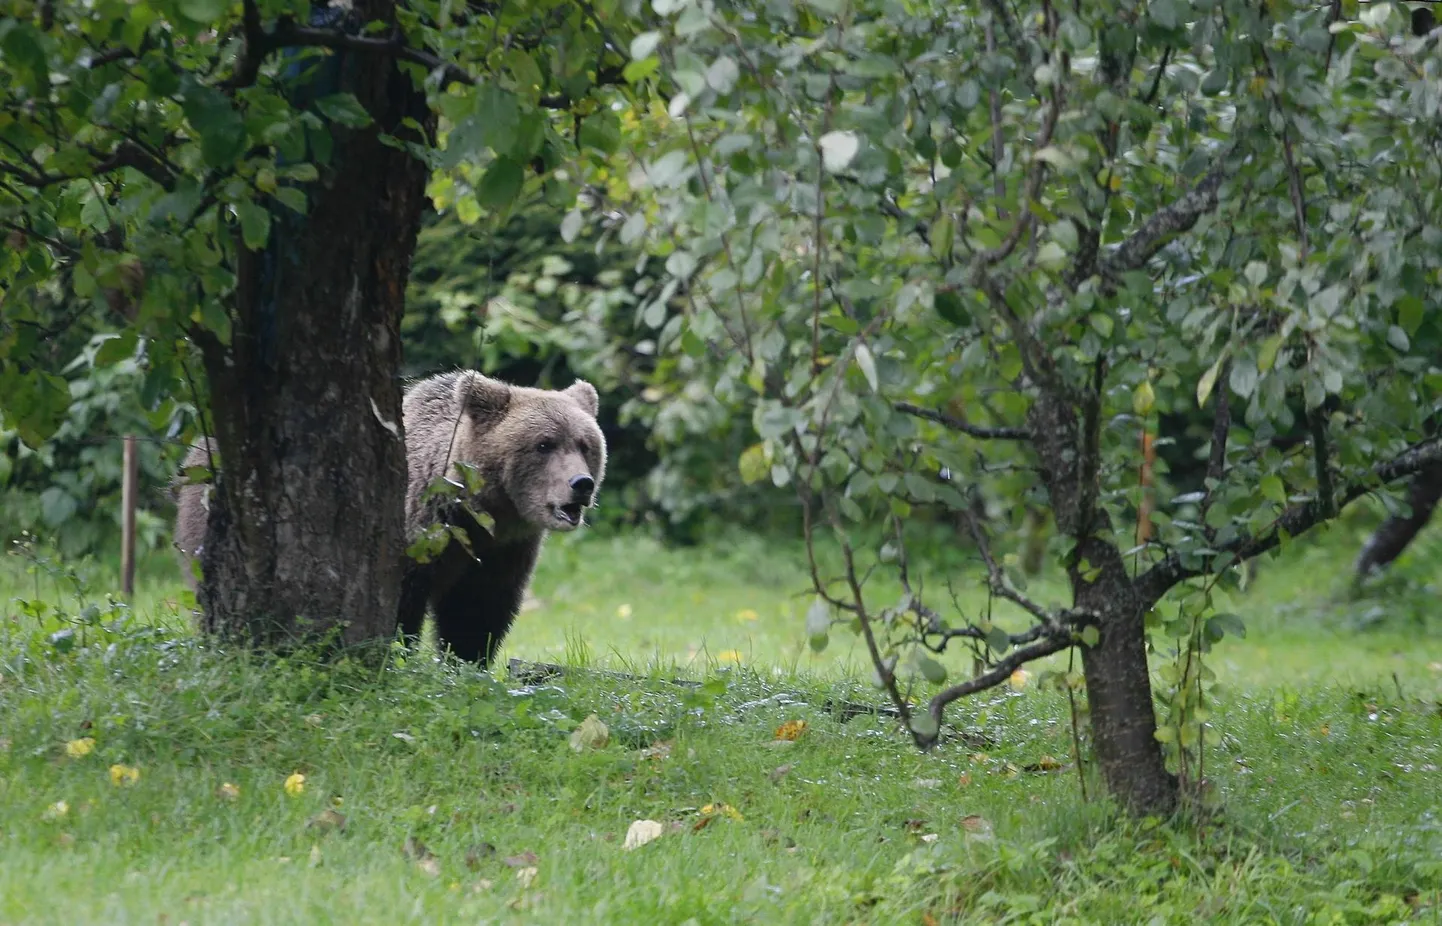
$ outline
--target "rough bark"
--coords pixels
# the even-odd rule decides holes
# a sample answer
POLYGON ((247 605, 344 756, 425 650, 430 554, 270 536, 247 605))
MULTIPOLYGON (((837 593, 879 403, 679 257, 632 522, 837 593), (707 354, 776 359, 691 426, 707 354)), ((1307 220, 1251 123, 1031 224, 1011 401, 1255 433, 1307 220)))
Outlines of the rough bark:
MULTIPOLYGON (((264 645, 340 627, 342 642, 353 643, 394 634, 402 573, 406 463, 399 377, 403 296, 424 203, 425 166, 409 154, 380 142, 382 132, 408 137, 401 119, 414 118, 429 132, 434 123, 421 90, 383 54, 349 51, 336 54, 313 87, 297 89, 298 98, 351 91, 375 121, 356 131, 333 127, 334 150, 318 181, 307 188, 311 210, 303 217, 276 206, 270 242, 264 252, 240 251, 229 342, 198 336, 210 388, 209 416, 220 455, 202 564, 204 576, 199 595, 204 630, 264 645)), ((393 3, 358 3, 354 21, 394 21, 393 3)))
POLYGON ((1146 650, 1144 620, 1147 605, 1134 590, 1115 546, 1092 539, 1079 544, 1078 553, 1098 572, 1090 583, 1074 565, 1069 572, 1077 608, 1094 612, 1098 617, 1099 640, 1095 646, 1083 648, 1082 658, 1096 760, 1111 795, 1135 814, 1166 814, 1175 808, 1178 796, 1177 778, 1167 771, 1161 749, 1155 737, 1156 723, 1146 650))
POLYGON ((1156 723, 1146 651, 1144 619, 1150 603, 1128 576, 1117 546, 1099 537, 1107 526, 1105 514, 1096 505, 1098 453, 1095 437, 1099 426, 1094 392, 1080 417, 1071 401, 1045 388, 1028 413, 1028 423, 1059 530, 1077 540, 1067 565, 1075 608, 1093 614, 1100 634, 1096 646, 1083 647, 1083 664, 1095 755, 1110 794, 1129 811, 1138 815, 1171 813, 1178 801, 1177 779, 1167 771, 1159 742, 1155 739, 1156 723))
POLYGON ((1435 463, 1414 474, 1409 484, 1408 499, 1409 513, 1394 515, 1383 522, 1365 544, 1355 565, 1356 577, 1362 578, 1390 564, 1399 556, 1429 522, 1442 496, 1442 463, 1435 463))

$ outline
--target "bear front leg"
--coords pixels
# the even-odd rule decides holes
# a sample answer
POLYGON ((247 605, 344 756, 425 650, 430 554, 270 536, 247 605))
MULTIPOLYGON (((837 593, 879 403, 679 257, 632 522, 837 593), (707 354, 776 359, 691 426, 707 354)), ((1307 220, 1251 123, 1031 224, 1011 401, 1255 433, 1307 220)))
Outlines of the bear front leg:
POLYGON ((488 667, 517 616, 536 560, 537 547, 529 544, 517 549, 493 550, 484 555, 484 564, 474 563, 434 602, 433 609, 436 618, 438 641, 442 648, 449 647, 458 658, 488 667))
POLYGON ((430 569, 408 560, 403 566, 403 575, 398 610, 398 626, 405 642, 413 647, 419 640, 430 593, 430 569))

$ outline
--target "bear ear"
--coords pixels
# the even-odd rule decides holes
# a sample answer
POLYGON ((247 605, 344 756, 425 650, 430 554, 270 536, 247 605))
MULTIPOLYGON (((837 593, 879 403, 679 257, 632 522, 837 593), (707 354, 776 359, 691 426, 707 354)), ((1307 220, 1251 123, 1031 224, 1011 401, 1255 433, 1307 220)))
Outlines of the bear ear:
POLYGON ((493 423, 505 414, 510 404, 511 390, 508 384, 474 373, 470 373, 462 378, 458 385, 462 406, 472 419, 479 423, 486 424, 493 423))
POLYGON ((575 401, 593 418, 597 417, 599 410, 599 397, 596 389, 588 382, 578 379, 571 386, 564 390, 565 394, 569 396, 575 401))

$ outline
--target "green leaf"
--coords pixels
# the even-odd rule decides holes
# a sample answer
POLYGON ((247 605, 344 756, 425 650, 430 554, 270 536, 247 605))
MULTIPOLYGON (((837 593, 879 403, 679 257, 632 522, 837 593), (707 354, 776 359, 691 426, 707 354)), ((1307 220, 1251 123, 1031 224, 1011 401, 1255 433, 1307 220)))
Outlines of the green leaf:
POLYGON ((235 205, 240 220, 242 237, 245 247, 252 251, 261 251, 265 246, 270 232, 271 216, 263 206, 253 201, 244 201, 235 205))
POLYGON ((1077 228, 1071 220, 1063 219, 1050 226, 1049 231, 1051 237, 1054 241, 1068 252, 1075 251, 1078 246, 1079 240, 1077 228))
POLYGON ((1049 241, 1038 248, 1036 258, 1038 265, 1048 272, 1056 273, 1067 267, 1068 257, 1066 250, 1057 241, 1049 241))
POLYGON ((1269 474, 1260 479, 1259 488, 1263 497, 1275 503, 1285 505, 1287 498, 1284 484, 1276 474, 1269 474))
POLYGON ((879 391, 879 381, 875 362, 870 350, 864 342, 858 342, 855 353, 855 359, 873 393, 879 391))
POLYGON ((95 353, 94 363, 96 367, 108 367, 120 361, 134 357, 138 340, 138 332, 133 328, 127 328, 114 337, 106 339, 95 353))
POLYGON ((1399 325, 1392 325, 1388 327, 1387 336, 1387 341, 1393 348, 1400 352, 1404 353, 1408 351, 1410 347, 1410 340, 1406 332, 1399 325))
POLYGON ((572 209, 567 213, 560 226, 559 230, 562 240, 567 243, 573 242, 579 234, 583 225, 583 217, 579 209, 572 209))
POLYGON ((1397 303, 1397 323, 1409 337, 1414 337, 1421 325, 1424 318, 1424 305, 1421 299, 1411 295, 1401 296, 1397 303))
POLYGON ((608 155, 616 153, 619 149, 622 138, 621 124, 618 115, 607 108, 591 114, 582 120, 578 136, 578 143, 581 147, 593 149, 608 155))
POLYGON ((948 675, 947 669, 940 663, 928 656, 922 655, 917 661, 918 668, 923 677, 929 682, 935 684, 942 684, 946 682, 948 675))
POLYGON ((634 61, 639 61, 650 57, 659 45, 662 37, 659 31, 648 31, 637 34, 632 40, 629 47, 630 55, 634 61))
POLYGON ((1143 381, 1134 390, 1132 399, 1134 412, 1140 417, 1146 418, 1154 407, 1155 397, 1152 385, 1149 381, 1143 381))
MULTIPOLYGON (((706 71, 706 82, 719 94, 727 94, 733 89, 740 76, 740 70, 735 60, 726 55, 721 55, 706 71)), ((825 149, 825 141, 823 137, 823 149, 825 149)))
POLYGON ((985 635, 985 640, 987 644, 995 653, 1000 654, 1005 653, 1011 646, 1011 642, 1009 634, 1002 628, 994 625, 985 635))
POLYGON ((817 595, 809 607, 806 616, 806 632, 809 637, 813 637, 828 634, 831 623, 831 607, 829 603, 817 595))
POLYGON ((631 61, 624 66, 622 74, 624 80, 628 83, 633 85, 656 73, 661 65, 658 57, 653 56, 644 59, 631 61))
POLYGON ((514 46, 505 54, 505 61, 516 81, 518 89, 531 98, 535 98, 545 83, 542 73, 534 58, 521 47, 514 46))
POLYGON ((1276 357, 1282 342, 1282 335, 1274 335, 1269 337, 1264 341, 1259 349, 1257 363, 1258 370, 1264 373, 1272 369, 1275 363, 1276 357))
POLYGON ((1197 401, 1198 407, 1203 407, 1216 382, 1222 363, 1226 356, 1225 350, 1203 375, 1197 384, 1197 401))
POLYGON ((937 736, 939 732, 939 725, 927 708, 923 706, 911 713, 909 724, 912 730, 923 739, 931 739, 937 736))
POLYGON ((212 168, 228 167, 241 156, 245 148, 247 137, 244 120, 227 97, 212 88, 196 86, 187 90, 183 106, 186 117, 201 138, 201 153, 206 165, 212 168))
POLYGON ((49 90, 49 71, 46 53, 42 46, 40 32, 22 19, 12 19, 8 18, 2 22, 9 27, 7 31, 0 31, 0 50, 4 51, 6 71, 12 68, 23 69, 29 72, 31 88, 49 90))
POLYGON ((945 321, 958 327, 969 326, 973 320, 966 310, 961 297, 955 290, 939 290, 934 296, 934 306, 939 316, 945 321))
POLYGON ((1184 4, 1176 0, 1151 0, 1147 8, 1149 17, 1160 26, 1170 29, 1183 24, 1185 15, 1187 15, 1184 4))
POLYGON ((1225 633, 1241 638, 1246 637, 1246 627, 1244 621, 1237 615, 1233 613, 1219 613, 1209 618, 1206 623, 1208 633, 1215 639, 1221 639, 1225 633))
POLYGON ((524 166, 508 158, 498 158, 489 167, 475 190, 475 197, 481 207, 492 212, 498 212, 510 206, 517 198, 523 185, 524 175, 524 166))
POLYGON ((738 469, 744 484, 751 485, 758 483, 768 474, 769 467, 763 443, 757 443, 747 448, 740 456, 738 462, 738 469))
POLYGON ((1260 376, 1256 365, 1247 354, 1239 354, 1233 361, 1229 378, 1230 389, 1242 398, 1250 398, 1255 390, 1260 376))
POLYGON ((353 128, 367 127, 373 119, 352 93, 338 93, 316 99, 314 103, 316 109, 332 121, 353 128))
POLYGON ((1081 630, 1080 635, 1081 642, 1088 647, 1095 647, 1100 641, 1100 633, 1098 628, 1094 625, 1088 625, 1081 630))
POLYGON ((51 487, 42 492, 39 499, 42 519, 49 528, 60 528, 73 517, 80 507, 76 498, 59 487, 51 487))
POLYGON ((209 25, 215 22, 225 15, 229 6, 228 0, 179 0, 176 9, 187 19, 199 25, 209 25))

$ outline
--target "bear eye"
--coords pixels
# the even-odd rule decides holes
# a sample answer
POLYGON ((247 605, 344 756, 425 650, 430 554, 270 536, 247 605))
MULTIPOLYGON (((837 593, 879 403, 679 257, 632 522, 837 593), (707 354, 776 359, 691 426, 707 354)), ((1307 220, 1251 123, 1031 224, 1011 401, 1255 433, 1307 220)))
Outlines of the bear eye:
POLYGON ((549 439, 544 439, 537 446, 537 452, 544 454, 548 454, 554 450, 554 442, 549 439))
POLYGON ((579 452, 583 457, 589 454, 589 444, 584 441, 579 441, 577 447, 579 452))

